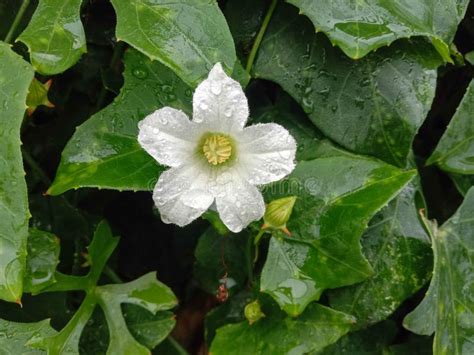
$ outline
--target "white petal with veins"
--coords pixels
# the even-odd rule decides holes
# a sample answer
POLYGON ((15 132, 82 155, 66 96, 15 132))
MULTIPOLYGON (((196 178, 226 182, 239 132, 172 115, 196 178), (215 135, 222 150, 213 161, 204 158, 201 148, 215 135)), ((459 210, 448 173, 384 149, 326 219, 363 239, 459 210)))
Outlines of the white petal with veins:
POLYGON ((138 140, 141 146, 154 158, 161 164, 172 167, 176 167, 181 165, 187 161, 194 152, 196 148, 196 141, 199 137, 201 133, 200 127, 191 121, 184 112, 168 107, 164 107, 147 116, 146 118, 139 122, 139 131, 138 140))
POLYGON ((251 184, 260 185, 280 180, 292 172, 295 166, 296 143, 294 139, 285 128, 277 124, 271 123, 265 124, 258 124, 247 127, 237 135, 239 154, 239 162, 242 170, 247 172, 246 177, 251 184))
POLYGON ((197 123, 201 123, 208 127, 213 132, 229 133, 241 130, 246 124, 249 113, 247 100, 240 84, 226 75, 219 62, 212 68, 207 79, 200 83, 195 92, 193 98, 193 121, 197 123))

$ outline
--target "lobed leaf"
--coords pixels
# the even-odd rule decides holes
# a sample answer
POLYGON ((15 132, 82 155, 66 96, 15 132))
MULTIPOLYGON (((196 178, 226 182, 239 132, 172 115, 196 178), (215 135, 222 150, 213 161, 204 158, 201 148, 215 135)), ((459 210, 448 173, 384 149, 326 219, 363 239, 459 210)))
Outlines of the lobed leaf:
POLYGON ((389 163, 404 167, 414 136, 424 120, 433 100, 436 80, 436 68, 440 63, 438 54, 428 45, 421 41, 412 42, 404 41, 357 61, 350 60, 336 48, 322 35, 316 35, 308 20, 298 15, 289 5, 277 8, 260 47, 258 56, 254 65, 254 77, 275 81, 301 105, 313 123, 327 136, 342 146, 360 154, 375 156, 389 163))
POLYGON ((83 26, 80 19, 80 11, 82 0, 40 0, 37 8, 32 18, 27 27, 16 40, 26 44, 29 50, 31 62, 36 71, 44 75, 51 75, 61 73, 75 64, 86 51, 86 40, 83 26))
POLYGON ((474 231, 474 189, 471 188, 467 194, 464 201, 455 214, 437 230, 434 226, 431 234, 434 256, 434 265, 433 276, 428 290, 423 300, 414 311, 407 315, 404 320, 404 326, 413 332, 424 335, 435 333, 433 347, 434 355, 443 354, 471 354, 474 348, 474 258, 474 231))
POLYGON ((25 182, 21 151, 20 130, 26 108, 25 104, 29 86, 33 78, 33 70, 29 64, 11 50, 8 44, 0 42, 0 175, 0 299, 19 302, 23 291, 23 278, 25 269, 29 214, 28 207, 27 188, 25 182))
POLYGON ((135 50, 128 50, 125 55, 125 82, 120 94, 111 105, 94 115, 78 128, 62 153, 62 158, 54 181, 47 193, 57 195, 73 188, 84 187, 97 187, 124 190, 151 190, 154 186, 162 169, 157 164, 140 146, 137 141, 138 129, 137 123, 148 114, 161 107, 168 105, 189 112, 192 92, 181 80, 168 69, 158 62, 150 60, 135 50))
POLYGON ((355 1, 338 0, 329 2, 322 0, 286 0, 300 9, 300 13, 309 17, 313 23, 317 31, 322 31, 328 36, 333 44, 338 46, 350 57, 354 59, 360 58, 382 46, 390 45, 395 39, 417 36, 425 36, 429 38, 436 49, 445 60, 451 62, 449 46, 454 37, 458 24, 463 18, 469 4, 469 0, 416 0, 394 1, 377 0, 355 1))
POLYGON ((272 185, 266 191, 266 199, 271 200, 285 196, 292 195, 297 197, 291 218, 287 225, 293 236, 284 238, 276 237, 271 239, 268 255, 261 276, 261 291, 270 294, 287 313, 294 316, 302 313, 310 302, 318 299, 324 290, 353 284, 364 280, 373 275, 374 271, 361 252, 360 238, 368 223, 375 213, 396 196, 415 175, 414 171, 403 171, 381 162, 339 151, 331 151, 326 155, 322 155, 317 159, 300 162, 288 178, 272 185))

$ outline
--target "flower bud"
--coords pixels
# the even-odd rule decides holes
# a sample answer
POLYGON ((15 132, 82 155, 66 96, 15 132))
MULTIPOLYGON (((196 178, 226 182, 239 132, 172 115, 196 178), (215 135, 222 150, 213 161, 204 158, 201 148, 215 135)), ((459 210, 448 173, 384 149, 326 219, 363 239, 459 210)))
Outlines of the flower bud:
POLYGON ((267 205, 265 213, 263 218, 264 220, 264 224, 262 228, 267 228, 280 229, 287 234, 290 235, 290 233, 286 227, 286 223, 287 223, 291 215, 294 205, 296 201, 296 196, 291 196, 283 198, 272 201, 267 205))
POLYGON ((245 316, 248 321, 250 325, 256 322, 263 317, 265 317, 265 315, 261 310, 260 304, 259 304, 258 300, 256 300, 246 305, 244 311, 245 316))

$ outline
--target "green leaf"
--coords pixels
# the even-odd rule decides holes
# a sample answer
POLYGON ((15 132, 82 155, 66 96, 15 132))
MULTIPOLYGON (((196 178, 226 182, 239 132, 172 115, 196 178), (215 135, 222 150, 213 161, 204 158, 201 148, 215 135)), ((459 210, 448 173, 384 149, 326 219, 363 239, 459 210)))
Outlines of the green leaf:
POLYGON ((397 330, 396 324, 392 321, 387 320, 379 323, 366 329, 349 333, 340 338, 337 342, 325 348, 317 354, 322 355, 338 355, 342 354, 359 355, 376 355, 385 354, 386 349, 390 343, 394 340, 397 330))
POLYGON ((61 73, 74 65, 87 50, 84 29, 80 19, 80 9, 82 0, 40 0, 39 4, 27 28, 22 32, 17 41, 21 41, 26 44, 29 50, 31 62, 36 71, 44 75, 51 75, 61 73))
POLYGON ((317 300, 325 289, 350 285, 364 280, 373 274, 373 270, 361 253, 360 238, 368 223, 375 213, 397 195, 400 191, 414 176, 414 171, 402 171, 392 166, 366 158, 338 152, 309 161, 300 162, 288 178, 267 188, 266 200, 292 195, 297 197, 291 218, 287 225, 293 236, 284 238, 272 237, 267 258, 261 276, 261 291, 270 294, 289 315, 299 315, 311 301, 317 300))
POLYGON ((196 261, 194 267, 194 277, 201 288, 211 294, 215 294, 220 284, 220 280, 227 274, 227 285, 229 289, 235 286, 238 288, 242 287, 247 278, 247 270, 244 266, 246 261, 246 247, 248 238, 250 238, 249 233, 245 232, 237 234, 229 233, 225 236, 221 235, 212 228, 208 228, 199 239, 195 252, 196 261))
POLYGON ((333 44, 339 46, 350 58, 357 59, 376 49, 387 45, 400 38, 409 38, 415 36, 425 36, 429 38, 442 57, 447 61, 451 61, 449 54, 449 45, 453 39, 458 25, 463 18, 469 3, 469 0, 426 0, 392 1, 379 0, 351 1, 338 0, 329 2, 322 0, 286 0, 300 9, 300 13, 309 17, 312 21, 316 30, 324 32, 330 39, 333 44))
POLYGON ((25 104, 29 86, 33 78, 33 70, 29 64, 11 50, 9 45, 0 41, 0 158, 0 278, 0 299, 19 302, 23 291, 23 277, 25 269, 29 214, 26 184, 24 178, 24 174, 20 144, 20 129, 26 108, 25 104))
POLYGON ((44 354, 44 352, 30 348, 28 344, 41 337, 50 336, 57 332, 49 325, 49 319, 34 323, 17 323, 0 319, 0 353, 5 355, 10 354, 33 355, 44 354))
POLYGON ((122 308, 125 320, 130 333, 142 344, 151 349, 155 348, 160 343, 171 333, 176 323, 173 313, 166 311, 159 312, 153 314, 140 307, 128 304, 124 304, 122 308))
POLYGON ((450 176, 458 191, 464 196, 466 195, 469 189, 473 186, 474 186, 474 175, 467 175, 455 174, 451 173, 450 176))
MULTIPOLYGON (((177 301, 173 293, 168 287, 156 280, 156 273, 149 273, 134 281, 124 284, 108 285, 97 287, 96 292, 98 297, 98 301, 104 312, 109 327, 110 337, 110 343, 107 352, 109 354, 141 354, 145 355, 149 354, 149 350, 138 342, 128 330, 121 308, 121 303, 128 303, 138 305, 146 309, 154 314, 158 311, 165 310, 172 308, 176 305, 177 301)), ((164 339, 171 330, 168 323, 167 332, 158 342, 164 339)), ((140 330, 135 329, 136 332, 140 330)))
POLYGON ((236 61, 236 55, 233 40, 224 17, 215 1, 189 0, 179 0, 172 2, 161 0, 131 0, 127 1, 111 0, 117 14, 117 24, 116 35, 118 39, 126 42, 146 55, 151 59, 159 61, 172 70, 185 82, 191 86, 195 86, 208 75, 209 71, 215 63, 220 62, 231 72, 236 61))
POLYGON ((270 315, 251 325, 246 321, 240 323, 227 325, 218 329, 215 337, 209 352, 215 355, 226 354, 270 354, 274 355, 283 354, 305 354, 319 350, 332 343, 348 332, 355 319, 348 315, 317 304, 312 304, 301 317, 295 318, 286 317, 280 313, 270 315))
POLYGON ((370 225, 362 237, 363 252, 374 269, 374 276, 358 284, 335 290, 329 294, 331 306, 340 311, 354 315, 357 319, 358 328, 376 323, 386 318, 399 307, 401 303, 414 294, 429 281, 432 271, 432 257, 430 241, 418 217, 418 211, 415 204, 416 186, 410 184, 393 200, 371 220, 370 225))
POLYGON ((297 14, 291 6, 285 5, 277 9, 262 42, 254 68, 254 77, 275 81, 295 99, 299 102, 314 124, 327 136, 343 146, 360 154, 371 155, 401 167, 406 167, 406 159, 414 137, 430 108, 434 95, 436 80, 436 68, 440 63, 438 54, 426 43, 422 41, 409 42, 404 41, 357 61, 350 60, 336 48, 332 47, 323 34, 316 35, 310 22, 297 14))
POLYGON ((438 230, 434 226, 431 234, 434 257, 434 270, 430 286, 423 300, 414 311, 404 318, 404 327, 418 334, 427 335, 435 333, 433 348, 434 354, 472 354, 474 347, 474 239, 474 189, 471 188, 467 194, 464 201, 455 214, 438 230))
POLYGON ((470 84, 464 97, 461 102, 441 139, 431 157, 428 159, 427 164, 436 164, 442 169, 449 172, 461 174, 474 174, 474 122, 473 118, 474 106, 474 79, 470 84))
POLYGON ((26 263, 26 273, 24 279, 24 287, 26 292, 36 294, 44 288, 52 284, 56 281, 54 276, 59 260, 59 252, 60 250, 59 239, 53 234, 35 229, 30 229, 28 239, 27 249, 28 251, 26 263))
POLYGON ((168 69, 158 62, 150 60, 135 50, 128 50, 125 55, 125 83, 120 94, 111 105, 94 115, 87 121, 79 127, 68 143, 62 154, 61 162, 54 181, 47 193, 57 195, 72 188, 85 187, 98 187, 122 190, 152 190, 162 169, 158 166, 154 159, 141 148, 137 141, 138 129, 137 123, 150 113, 159 108, 167 105, 190 112, 192 91, 185 84, 168 69))

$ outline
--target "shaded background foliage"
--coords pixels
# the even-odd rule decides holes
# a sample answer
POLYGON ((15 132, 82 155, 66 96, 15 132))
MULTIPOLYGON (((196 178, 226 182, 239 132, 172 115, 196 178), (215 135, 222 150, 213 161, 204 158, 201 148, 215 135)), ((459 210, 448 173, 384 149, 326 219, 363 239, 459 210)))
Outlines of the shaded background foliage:
MULTIPOLYGON (((177 325, 170 337, 155 349, 155 353, 179 353, 184 348, 193 353, 206 350, 204 323, 205 314, 218 304, 212 291, 228 268, 239 268, 234 265, 223 265, 219 239, 208 236, 210 222, 201 219, 185 229, 161 223, 149 192, 123 192, 85 188, 66 192, 59 196, 43 196, 54 178, 61 158, 61 153, 77 127, 113 101, 123 84, 123 54, 131 49, 115 38, 116 18, 112 4, 106 0, 91 0, 82 2, 81 15, 87 41, 87 51, 76 64, 62 74, 36 77, 42 80, 53 78, 53 84, 48 96, 55 109, 40 106, 22 127, 23 150, 33 227, 53 233, 61 238, 61 252, 58 270, 66 274, 84 274, 82 253, 90 242, 97 223, 103 218, 108 221, 115 235, 121 235, 121 240, 101 278, 101 283, 117 282, 117 276, 124 281, 134 280, 151 271, 158 270, 158 279, 171 288, 180 301, 177 311, 177 325), (205 265, 196 264, 195 250, 206 250, 206 244, 198 246, 198 241, 209 244, 210 253, 204 254, 205 265)), ((451 217, 464 199, 453 181, 454 177, 435 166, 425 166, 426 161, 437 145, 474 75, 474 67, 467 62, 439 67, 433 104, 414 139, 413 150, 429 218, 437 220, 439 225, 451 217)), ((391 312, 367 323, 369 330, 352 332, 341 341, 324 350, 328 353, 354 352, 379 353, 383 350, 395 353, 405 353, 422 348, 429 354, 431 339, 414 335, 401 327, 404 316, 416 307, 424 296, 431 267, 430 253, 426 250, 428 265, 419 265, 420 291, 402 303, 388 319, 383 321, 391 312)), ((79 292, 47 293, 36 296, 24 295, 22 310, 12 303, 0 302, 0 315, 3 319, 20 322, 31 322, 51 318, 53 327, 61 329, 74 314, 84 297, 79 292)), ((265 63, 258 65, 264 58, 258 58, 254 70, 261 79, 253 80, 247 89, 253 121, 278 120, 278 113, 286 111, 309 122, 305 117, 312 114, 296 103, 299 94, 288 90, 292 98, 264 72, 265 63)), ((223 0, 218 3, 225 16, 234 39, 238 56, 244 64, 269 6, 269 1, 249 1, 223 0)), ((107 346, 108 332, 101 309, 96 309, 81 338, 81 351, 88 354, 103 353, 107 346)), ((242 320, 243 316, 224 309, 237 309, 252 299, 252 295, 238 294, 221 307, 212 310, 206 321, 208 341, 218 326, 242 320)), ((453 39, 459 53, 466 54, 474 49, 474 3, 470 3, 453 39)), ((4 0, 0 2, 0 39, 5 37, 20 6, 20 1, 4 0)), ((352 293, 351 289, 324 294, 319 302, 350 314, 344 303, 344 292, 352 293)), ((37 1, 31 1, 14 38, 26 27, 37 5, 37 1)), ((27 49, 20 41, 14 44, 14 50, 28 58, 27 49)), ((226 251, 226 258, 242 258, 242 254, 230 247, 226 251)), ((283 16, 297 16, 295 9, 283 14, 276 13, 274 21, 283 16)), ((276 306, 265 296, 263 303, 268 310, 276 306)), ((263 243, 261 253, 265 255, 269 243, 263 243)), ((460 187, 466 178, 454 178, 460 187)), ((225 351, 225 346, 219 343, 215 349, 225 351)), ((300 155, 308 157, 312 152, 300 151, 300 155)), ((375 55, 384 56, 384 48, 375 55)), ((314 136, 323 136, 315 128, 314 136)), ((139 313, 131 310, 131 318, 139 313)), ((256 269, 262 268, 261 260, 256 269)), ((369 251, 366 256, 372 261, 369 251)))

